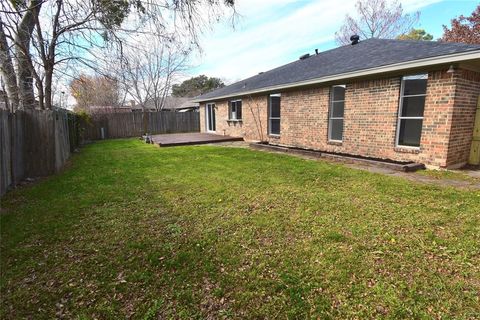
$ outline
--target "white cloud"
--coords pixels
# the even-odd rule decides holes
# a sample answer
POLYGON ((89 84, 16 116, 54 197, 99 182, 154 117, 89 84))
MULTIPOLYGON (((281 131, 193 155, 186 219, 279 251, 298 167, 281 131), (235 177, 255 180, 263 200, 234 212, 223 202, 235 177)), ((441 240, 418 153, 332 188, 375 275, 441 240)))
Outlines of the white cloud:
POLYGON ((402 0, 401 2, 403 8, 406 13, 409 13, 417 11, 427 6, 440 2, 444 1, 442 0, 402 0))
MULTIPOLYGON (((308 52, 312 53, 316 47, 325 50, 334 46, 333 41, 334 33, 341 25, 347 13, 353 13, 356 0, 335 1, 327 0, 306 1, 280 0, 237 0, 237 9, 243 17, 235 30, 225 24, 217 25, 212 33, 205 34, 202 40, 203 53, 192 62, 199 67, 194 72, 228 79, 230 82, 254 75, 259 72, 268 70, 296 59, 297 55, 308 52)), ((405 12, 413 12, 442 0, 401 0, 405 12)))

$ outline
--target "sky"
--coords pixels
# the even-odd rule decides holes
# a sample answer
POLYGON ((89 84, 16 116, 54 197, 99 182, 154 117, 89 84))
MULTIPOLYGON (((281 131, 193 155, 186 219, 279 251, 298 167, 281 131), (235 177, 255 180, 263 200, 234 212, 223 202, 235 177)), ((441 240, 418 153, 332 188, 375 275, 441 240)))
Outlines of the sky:
MULTIPOLYGON (((202 74, 221 78, 228 84, 293 61, 305 53, 313 53, 317 47, 321 52, 335 47, 334 34, 341 26, 347 13, 354 14, 356 0, 236 0, 236 9, 241 16, 234 28, 226 22, 216 24, 201 36, 202 52, 192 58, 192 68, 188 75, 193 76, 202 74)), ((462 14, 469 16, 480 2, 468 0, 401 0, 405 14, 420 11, 419 24, 414 27, 424 29, 436 39, 441 37, 443 32, 442 25, 450 26, 451 19, 462 14)))

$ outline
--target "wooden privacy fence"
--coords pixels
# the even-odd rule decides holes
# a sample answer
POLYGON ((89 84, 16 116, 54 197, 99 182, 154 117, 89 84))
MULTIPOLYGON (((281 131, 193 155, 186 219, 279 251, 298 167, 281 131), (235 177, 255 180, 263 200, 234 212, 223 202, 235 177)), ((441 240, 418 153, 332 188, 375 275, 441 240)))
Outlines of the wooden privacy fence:
POLYGON ((74 115, 64 110, 33 110, 17 111, 13 113, 0 109, 0 195, 4 195, 9 187, 18 183, 27 177, 36 177, 49 175, 58 171, 63 167, 71 152, 78 144, 78 135, 70 133, 77 128, 74 115))
POLYGON ((103 114, 97 114, 92 116, 91 123, 85 126, 83 134, 85 140, 95 140, 113 138, 123 138, 140 136, 147 132, 151 134, 176 133, 187 132, 200 132, 200 127, 199 112, 161 112, 136 112, 103 114))
POLYGON ((46 176, 59 171, 64 165, 73 150, 80 144, 80 140, 95 140, 111 138, 120 138, 140 136, 146 131, 151 134, 186 132, 200 132, 199 112, 178 113, 174 112, 123 113, 94 115, 90 121, 84 121, 71 112, 64 110, 30 110, 11 112, 4 110, 0 110, 0 196, 6 193, 9 187, 17 184, 27 177, 33 177, 46 176))

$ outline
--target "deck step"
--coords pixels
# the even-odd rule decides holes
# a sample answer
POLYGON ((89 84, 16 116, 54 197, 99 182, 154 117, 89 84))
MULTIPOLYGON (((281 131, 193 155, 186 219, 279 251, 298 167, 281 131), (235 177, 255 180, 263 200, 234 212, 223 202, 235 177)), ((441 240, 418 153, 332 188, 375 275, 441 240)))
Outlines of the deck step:
POLYGON ((224 135, 219 135, 208 133, 200 133, 191 133, 169 134, 152 135, 151 138, 152 143, 157 145, 160 147, 169 147, 190 145, 194 145, 215 143, 237 141, 241 141, 245 140, 241 137, 235 137, 224 135))

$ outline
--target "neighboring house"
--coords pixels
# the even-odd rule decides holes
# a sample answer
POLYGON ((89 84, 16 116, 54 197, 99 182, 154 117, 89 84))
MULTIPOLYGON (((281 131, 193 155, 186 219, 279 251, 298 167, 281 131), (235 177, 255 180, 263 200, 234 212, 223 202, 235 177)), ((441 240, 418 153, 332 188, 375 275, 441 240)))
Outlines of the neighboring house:
POLYGON ((400 161, 415 161, 434 167, 458 167, 466 164, 471 146, 477 101, 480 91, 480 46, 463 44, 420 41, 370 39, 309 56, 305 55, 299 60, 205 94, 195 98, 200 104, 201 131, 242 137, 250 141, 264 141, 274 144, 319 150, 324 151, 400 161))
POLYGON ((123 105, 119 106, 104 106, 94 105, 82 108, 85 111, 90 114, 105 114, 118 113, 141 112, 145 111, 148 112, 152 112, 156 111, 154 107, 147 106, 144 111, 141 105, 137 104, 134 100, 130 100, 129 102, 123 105))
POLYGON ((200 103, 199 105, 199 103, 192 100, 192 98, 188 98, 188 101, 186 101, 176 108, 174 110, 177 112, 199 112, 200 103))
POLYGON ((129 105, 121 106, 99 106, 95 105, 82 108, 82 110, 83 110, 90 114, 107 114, 116 113, 137 112, 142 112, 143 110, 140 106, 136 106, 136 105, 132 103, 129 107, 129 105))
MULTIPOLYGON (((163 103, 158 103, 156 107, 162 107, 162 109, 160 110, 167 111, 179 112, 198 111, 199 103, 192 101, 192 98, 184 97, 177 97, 167 96, 163 103)), ((156 105, 153 100, 149 100, 145 103, 148 108, 155 109, 156 105)))
MULTIPOLYGON (((153 100, 148 100, 145 104, 145 111, 141 105, 137 104, 132 100, 129 105, 117 106, 90 106, 83 108, 87 113, 94 114, 107 114, 114 113, 137 112, 155 112, 157 111, 156 107, 161 107, 160 103, 156 106, 153 100)), ((199 103, 192 101, 192 98, 186 98, 170 97, 170 96, 165 99, 162 110, 163 111, 181 112, 198 111, 199 107, 199 103)))
POLYGON ((199 107, 199 103, 192 100, 192 98, 184 97, 173 97, 169 96, 167 97, 166 98, 165 103, 163 107, 163 110, 165 110, 177 112, 181 112, 198 111, 199 107))

